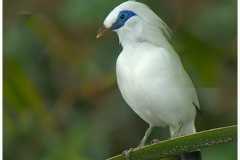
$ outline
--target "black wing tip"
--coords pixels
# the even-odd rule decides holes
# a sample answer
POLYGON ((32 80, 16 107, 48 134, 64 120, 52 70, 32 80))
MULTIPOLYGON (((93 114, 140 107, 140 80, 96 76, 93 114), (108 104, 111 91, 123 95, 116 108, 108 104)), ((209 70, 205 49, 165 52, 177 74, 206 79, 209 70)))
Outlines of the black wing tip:
POLYGON ((198 117, 199 115, 202 119, 203 117, 203 116, 202 112, 199 107, 195 104, 193 102, 194 107, 195 106, 198 117))

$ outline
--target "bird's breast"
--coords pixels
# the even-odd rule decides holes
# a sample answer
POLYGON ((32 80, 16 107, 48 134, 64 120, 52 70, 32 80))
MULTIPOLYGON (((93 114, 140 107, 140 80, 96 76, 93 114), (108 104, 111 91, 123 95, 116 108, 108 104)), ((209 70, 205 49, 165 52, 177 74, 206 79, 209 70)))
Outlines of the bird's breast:
POLYGON ((188 117, 187 113, 188 114, 195 111, 188 110, 188 107, 191 107, 191 94, 187 89, 183 82, 185 78, 181 73, 183 69, 181 65, 178 66, 179 62, 164 54, 167 54, 164 52, 156 52, 149 50, 146 52, 142 52, 138 49, 136 53, 133 49, 131 52, 122 52, 119 56, 117 62, 117 66, 116 70, 117 74, 117 82, 122 95, 124 99, 133 110, 141 117, 147 122, 154 125, 162 126, 166 124, 177 124, 184 116, 188 117), (169 117, 173 117, 170 120, 169 117))
POLYGON ((157 91, 154 89, 160 89, 166 86, 166 81, 168 81, 170 74, 170 70, 166 70, 164 65, 161 65, 160 59, 155 59, 151 57, 151 55, 147 56, 145 53, 145 55, 141 55, 141 53, 137 55, 136 53, 132 52, 132 55, 120 54, 117 61, 117 80, 119 88, 124 98, 131 107, 134 106, 139 105, 137 106, 148 105, 145 103, 148 103, 146 99, 149 95, 154 94, 156 95, 157 91))

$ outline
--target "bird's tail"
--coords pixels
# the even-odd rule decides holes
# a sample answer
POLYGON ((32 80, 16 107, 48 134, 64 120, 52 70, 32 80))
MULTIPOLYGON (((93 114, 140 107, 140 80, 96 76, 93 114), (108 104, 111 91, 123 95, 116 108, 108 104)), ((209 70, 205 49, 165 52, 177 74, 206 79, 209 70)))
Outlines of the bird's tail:
POLYGON ((200 150, 191 152, 187 153, 184 153, 176 156, 176 160, 202 160, 201 155, 201 154, 200 150))

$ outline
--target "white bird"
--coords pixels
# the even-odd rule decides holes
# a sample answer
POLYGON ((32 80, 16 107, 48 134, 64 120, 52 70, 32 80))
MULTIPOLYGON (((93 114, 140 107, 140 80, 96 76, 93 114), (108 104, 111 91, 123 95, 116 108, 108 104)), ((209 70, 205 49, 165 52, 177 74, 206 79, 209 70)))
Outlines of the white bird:
MULTIPOLYGON (((143 120, 147 122, 150 126, 146 132, 144 137, 140 143, 139 147, 145 146, 149 135, 155 126, 169 126, 171 137, 175 137, 180 135, 191 134, 196 132, 194 121, 197 113, 201 113, 199 103, 196 92, 191 80, 183 67, 178 55, 168 41, 171 37, 171 31, 167 26, 149 7, 142 3, 134 1, 127 1, 114 8, 105 19, 103 27, 98 31, 97 39, 110 31, 114 31, 118 34, 119 40, 123 48, 122 51, 118 57, 116 66, 117 82, 121 93, 124 99, 127 103, 143 120)), ((191 156, 197 159, 201 159, 200 151, 196 151, 194 155, 191 156)))

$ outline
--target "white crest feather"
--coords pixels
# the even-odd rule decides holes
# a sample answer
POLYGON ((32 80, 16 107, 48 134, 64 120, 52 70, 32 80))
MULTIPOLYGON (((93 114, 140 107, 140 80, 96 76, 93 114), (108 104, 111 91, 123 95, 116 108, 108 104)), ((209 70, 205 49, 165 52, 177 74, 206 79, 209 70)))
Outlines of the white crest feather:
POLYGON ((138 2, 134 0, 130 0, 128 1, 123 3, 118 6, 112 10, 105 20, 104 23, 105 26, 108 27, 112 26, 113 23, 116 22, 117 18, 119 12, 123 10, 127 10, 132 11, 138 16, 146 22, 154 26, 158 27, 164 36, 168 41, 172 39, 171 38, 173 34, 169 27, 164 23, 162 19, 155 14, 148 6, 142 3, 138 2))

